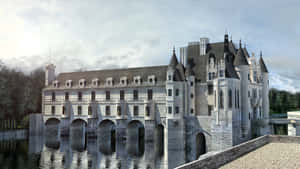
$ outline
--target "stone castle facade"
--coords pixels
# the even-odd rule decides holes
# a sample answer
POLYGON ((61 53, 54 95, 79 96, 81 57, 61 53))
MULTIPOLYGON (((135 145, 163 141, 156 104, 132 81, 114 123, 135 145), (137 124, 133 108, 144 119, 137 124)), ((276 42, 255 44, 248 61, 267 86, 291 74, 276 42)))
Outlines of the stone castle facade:
POLYGON ((186 149, 197 150, 194 154, 202 154, 209 151, 221 150, 238 144, 251 138, 255 129, 256 134, 264 134, 269 132, 268 125, 253 126, 255 121, 260 121, 267 125, 269 117, 269 102, 268 98, 269 84, 268 71, 261 55, 259 59, 249 55, 247 49, 242 47, 241 43, 236 47, 231 40, 230 42, 227 33, 224 37, 224 42, 210 43, 208 38, 200 38, 200 42, 191 42, 185 47, 180 48, 180 57, 178 61, 174 48, 169 65, 146 67, 77 72, 55 74, 55 67, 52 63, 46 67, 46 86, 43 91, 43 119, 47 130, 56 129, 60 135, 72 135, 77 129, 81 129, 90 136, 97 136, 103 139, 108 139, 113 136, 112 131, 115 131, 116 138, 129 140, 140 134, 140 128, 144 129, 143 135, 146 141, 151 141, 159 135, 164 137, 165 149, 186 149), (83 123, 79 127, 74 124, 83 123))

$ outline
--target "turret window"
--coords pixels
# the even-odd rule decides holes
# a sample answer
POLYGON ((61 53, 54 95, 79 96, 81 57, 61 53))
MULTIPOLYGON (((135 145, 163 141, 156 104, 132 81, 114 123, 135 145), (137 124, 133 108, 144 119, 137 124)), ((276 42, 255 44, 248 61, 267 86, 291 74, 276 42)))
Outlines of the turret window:
POLYGON ((191 115, 192 114, 194 113, 194 109, 192 107, 190 110, 191 115))
POLYGON ((219 99, 220 104, 220 108, 223 109, 224 107, 224 97, 223 99, 224 95, 223 97, 223 92, 221 89, 219 93, 220 101, 219 99))
POLYGON ((170 81, 172 80, 172 76, 170 74, 168 77, 169 82, 170 81))
POLYGON ((194 97, 193 92, 192 94, 191 92, 190 96, 193 100, 194 97))
POLYGON ((193 86, 195 84, 192 82, 190 82, 190 86, 193 86))
POLYGON ((232 90, 230 88, 228 92, 229 106, 228 104, 229 108, 232 108, 232 90))

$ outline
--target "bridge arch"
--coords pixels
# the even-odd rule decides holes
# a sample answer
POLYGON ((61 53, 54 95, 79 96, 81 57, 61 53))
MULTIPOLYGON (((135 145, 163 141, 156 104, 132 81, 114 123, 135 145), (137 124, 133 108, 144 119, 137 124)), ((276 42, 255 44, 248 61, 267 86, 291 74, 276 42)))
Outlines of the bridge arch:
POLYGON ((204 133, 200 132, 196 134, 195 142, 196 144, 196 158, 197 158, 203 154, 207 153, 206 152, 206 141, 204 133))
POLYGON ((142 156, 144 152, 144 143, 145 129, 144 125, 141 121, 137 120, 131 120, 127 125, 127 131, 126 129, 127 137, 127 142, 126 147, 129 154, 133 156, 142 156))
POLYGON ((46 120, 45 125, 45 133, 47 137, 58 137, 60 134, 60 120, 56 118, 50 118, 46 120))
POLYGON ((73 120, 72 121, 70 127, 70 133, 71 147, 76 150, 81 151, 85 150, 86 146, 86 130, 87 124, 85 120, 80 118, 78 118, 73 120))
POLYGON ((99 144, 99 148, 102 153, 106 154, 110 154, 115 151, 116 137, 116 125, 112 120, 106 119, 104 120, 103 120, 99 123, 97 131, 97 137, 99 144))
POLYGON ((161 156, 162 154, 163 156, 164 148, 164 125, 162 124, 158 124, 155 129, 155 141, 157 146, 155 146, 157 155, 161 156))

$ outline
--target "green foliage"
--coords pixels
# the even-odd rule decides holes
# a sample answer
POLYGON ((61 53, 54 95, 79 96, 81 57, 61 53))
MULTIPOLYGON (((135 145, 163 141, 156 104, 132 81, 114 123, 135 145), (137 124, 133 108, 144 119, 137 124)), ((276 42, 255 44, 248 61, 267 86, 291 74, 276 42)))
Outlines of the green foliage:
POLYGON ((282 91, 275 89, 270 89, 269 94, 270 110, 270 114, 276 114, 287 113, 288 111, 292 111, 299 110, 300 108, 300 93, 296 93, 294 94, 286 91, 282 91))
POLYGON ((0 119, 15 119, 19 125, 20 122, 25 123, 21 120, 25 117, 30 113, 41 113, 42 88, 44 87, 44 71, 40 68, 33 71, 29 74, 25 74, 25 73, 17 70, 8 68, 0 60, 0 119))

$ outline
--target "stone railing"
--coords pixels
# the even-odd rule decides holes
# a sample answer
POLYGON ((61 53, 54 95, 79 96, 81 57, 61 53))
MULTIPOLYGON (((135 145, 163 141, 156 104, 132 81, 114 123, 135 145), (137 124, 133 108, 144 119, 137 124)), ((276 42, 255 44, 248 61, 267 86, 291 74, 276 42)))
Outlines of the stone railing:
POLYGON ((266 135, 249 141, 238 145, 220 152, 212 152, 202 156, 200 159, 191 162, 178 167, 175 169, 213 169, 218 168, 225 164, 234 160, 246 154, 271 142, 290 143, 300 143, 300 137, 282 136, 266 135))

